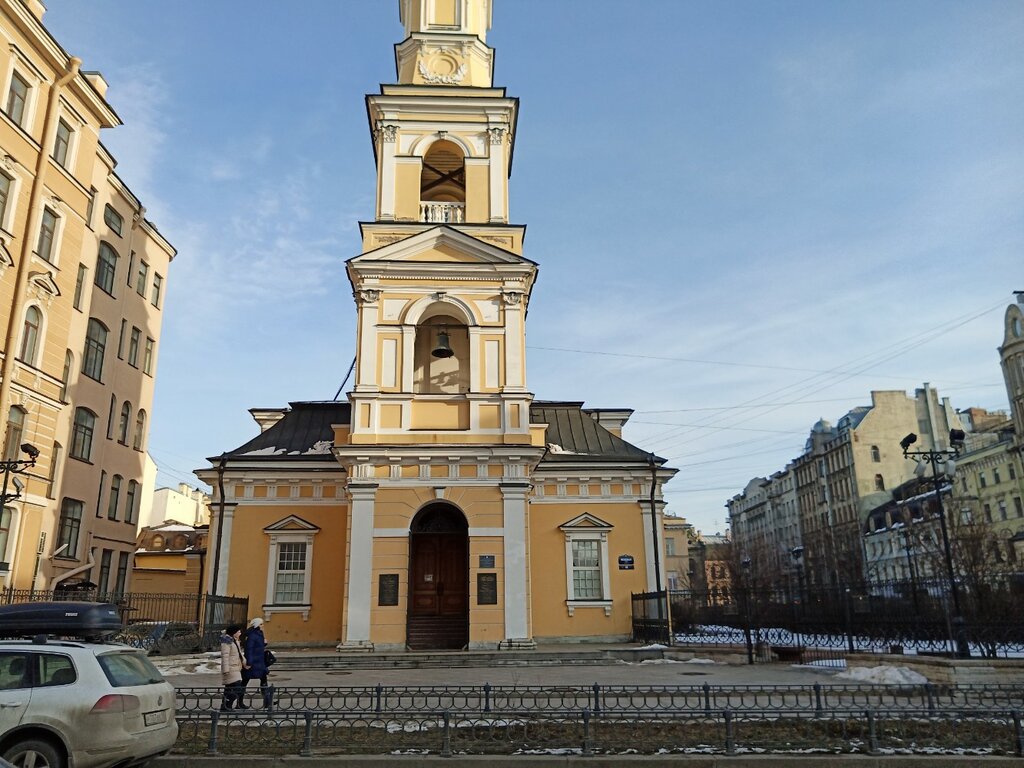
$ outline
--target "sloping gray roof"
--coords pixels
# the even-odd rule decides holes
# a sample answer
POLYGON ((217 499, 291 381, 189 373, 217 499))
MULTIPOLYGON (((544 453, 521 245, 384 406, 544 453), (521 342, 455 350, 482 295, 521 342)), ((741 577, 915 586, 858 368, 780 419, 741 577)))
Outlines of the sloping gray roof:
MULTIPOLYGON (((532 404, 530 416, 532 424, 547 424, 545 439, 548 450, 543 459, 547 462, 647 462, 650 454, 615 435, 599 424, 583 407, 583 402, 536 401, 532 404)), ((349 403, 329 401, 325 402, 293 402, 278 422, 243 445, 224 454, 229 457, 259 458, 264 457, 279 459, 286 457, 305 458, 319 454, 329 455, 334 439, 333 424, 350 424, 351 411, 349 403)), ((659 457, 654 458, 659 465, 665 461, 659 457)))
MULTIPOLYGON (((583 402, 533 401, 530 414, 531 424, 547 423, 545 438, 548 450, 543 461, 591 462, 596 461, 647 461, 650 454, 615 435, 603 427, 583 409, 583 402)), ((663 463, 662 459, 655 457, 657 463, 663 463)))
POLYGON ((333 446, 334 438, 333 424, 348 424, 350 420, 350 405, 346 402, 294 402, 289 404, 290 408, 278 422, 248 442, 225 454, 231 457, 244 456, 248 458, 266 456, 278 459, 285 456, 306 457, 322 453, 327 455, 331 453, 325 442, 333 446))

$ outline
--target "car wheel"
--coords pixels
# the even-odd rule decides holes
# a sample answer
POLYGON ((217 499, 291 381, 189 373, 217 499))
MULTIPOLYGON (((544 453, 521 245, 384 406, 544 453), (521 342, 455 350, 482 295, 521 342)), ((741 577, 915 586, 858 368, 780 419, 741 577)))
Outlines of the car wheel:
POLYGON ((17 768, 64 768, 65 761, 61 753, 48 741, 33 739, 19 742, 5 752, 4 758, 17 768))

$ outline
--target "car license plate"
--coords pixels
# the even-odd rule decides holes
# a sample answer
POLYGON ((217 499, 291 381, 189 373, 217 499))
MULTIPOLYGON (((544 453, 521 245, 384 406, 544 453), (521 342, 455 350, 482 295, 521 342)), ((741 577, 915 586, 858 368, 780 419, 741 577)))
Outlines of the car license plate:
POLYGON ((144 722, 146 726, 150 726, 165 723, 167 719, 167 713, 165 709, 161 711, 149 712, 144 714, 144 722))

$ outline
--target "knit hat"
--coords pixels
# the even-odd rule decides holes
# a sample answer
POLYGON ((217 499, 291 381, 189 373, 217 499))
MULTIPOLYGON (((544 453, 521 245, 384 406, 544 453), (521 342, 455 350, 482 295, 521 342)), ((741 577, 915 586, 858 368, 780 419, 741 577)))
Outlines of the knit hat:
POLYGON ((256 617, 251 619, 249 623, 249 628, 257 628, 261 627, 264 621, 261 617, 256 617))
POLYGON ((232 636, 243 628, 238 624, 232 624, 227 627, 225 631, 227 635, 232 636))

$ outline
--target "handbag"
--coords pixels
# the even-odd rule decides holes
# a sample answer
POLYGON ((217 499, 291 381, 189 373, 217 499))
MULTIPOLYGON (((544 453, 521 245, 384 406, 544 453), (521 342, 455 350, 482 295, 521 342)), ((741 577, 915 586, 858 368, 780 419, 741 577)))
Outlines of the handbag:
POLYGON ((264 664, 268 667, 274 664, 277 660, 275 654, 269 649, 265 649, 264 654, 264 664))

